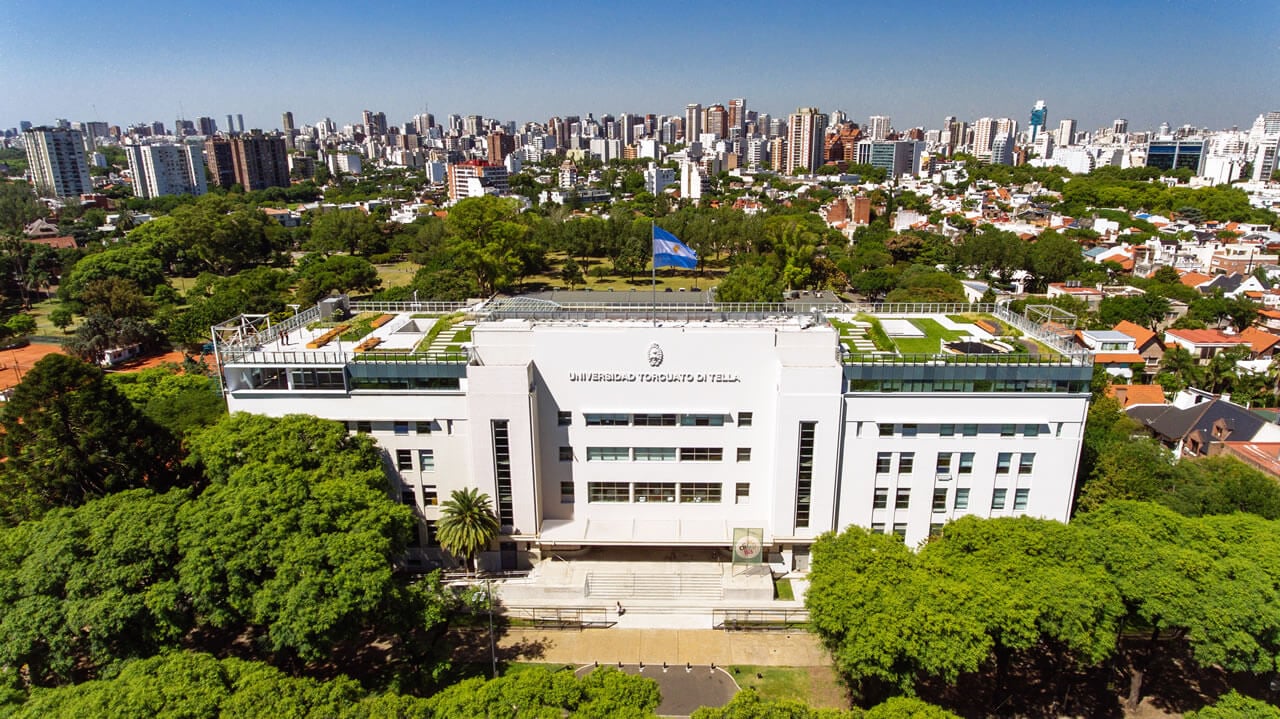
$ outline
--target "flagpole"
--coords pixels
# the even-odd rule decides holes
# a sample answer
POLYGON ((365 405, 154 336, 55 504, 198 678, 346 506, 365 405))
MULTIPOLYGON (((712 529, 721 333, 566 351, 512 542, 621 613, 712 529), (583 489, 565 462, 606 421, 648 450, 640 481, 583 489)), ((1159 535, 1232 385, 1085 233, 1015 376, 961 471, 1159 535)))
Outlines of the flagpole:
POLYGON ((651 220, 651 297, 651 316, 653 324, 656 328, 656 255, 654 251, 654 243, 656 236, 656 220, 651 220))

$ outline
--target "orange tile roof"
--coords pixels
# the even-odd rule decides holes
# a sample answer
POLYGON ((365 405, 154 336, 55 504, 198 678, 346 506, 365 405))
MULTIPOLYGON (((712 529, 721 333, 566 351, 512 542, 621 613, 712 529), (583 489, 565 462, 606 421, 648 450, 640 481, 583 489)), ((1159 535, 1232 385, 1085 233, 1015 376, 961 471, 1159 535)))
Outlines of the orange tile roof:
POLYGON ((1179 281, 1186 286, 1194 288, 1205 282, 1211 281, 1214 277, 1196 272, 1187 272, 1180 276, 1179 281))
POLYGON ((1167 404, 1162 387, 1158 385, 1113 385, 1108 386, 1106 392, 1107 396, 1117 398, 1122 408, 1142 404, 1167 404))
POLYGON ((1274 319, 1280 319, 1280 310, 1268 309, 1261 309, 1257 311, 1259 315, 1274 319))
POLYGON ((1094 361, 1095 365, 1102 364, 1122 364, 1145 363, 1145 359, 1140 354, 1134 353, 1099 353, 1094 355, 1094 361))
POLYGON ((1238 335, 1240 339, 1245 339, 1249 341, 1252 352, 1257 353, 1264 352, 1274 347, 1280 341, 1280 337, 1253 327, 1249 327, 1244 330, 1238 335))
POLYGON ((1227 451, 1242 460, 1273 476, 1280 477, 1280 443, 1230 442, 1224 442, 1227 451))
POLYGON ((1137 348, 1141 349, 1156 338, 1156 334, 1150 330, 1137 324, 1124 319, 1112 329, 1121 332, 1134 338, 1137 348))
POLYGON ((1249 344, 1248 340, 1242 339, 1240 335, 1227 335, 1219 330, 1203 329, 1172 329, 1166 330, 1167 334, 1194 344, 1249 344))

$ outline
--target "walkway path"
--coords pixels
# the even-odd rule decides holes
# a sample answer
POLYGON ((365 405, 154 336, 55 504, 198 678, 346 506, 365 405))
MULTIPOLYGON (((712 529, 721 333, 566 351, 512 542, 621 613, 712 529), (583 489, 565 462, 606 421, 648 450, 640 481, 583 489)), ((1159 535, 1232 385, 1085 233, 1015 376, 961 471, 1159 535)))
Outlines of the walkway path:
POLYGON ((829 666, 831 661, 815 635, 801 632, 729 632, 706 629, 627 629, 621 628, 570 630, 551 630, 511 627, 497 640, 500 653, 511 652, 514 660, 570 664, 609 663, 661 665, 664 661, 671 665, 724 665, 739 664, 775 666, 829 666))

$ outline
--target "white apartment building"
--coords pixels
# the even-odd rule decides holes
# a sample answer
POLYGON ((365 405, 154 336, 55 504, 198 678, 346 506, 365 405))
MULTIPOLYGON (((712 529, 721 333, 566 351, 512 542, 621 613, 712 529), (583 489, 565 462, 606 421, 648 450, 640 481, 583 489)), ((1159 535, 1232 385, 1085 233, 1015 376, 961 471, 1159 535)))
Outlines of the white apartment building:
POLYGON ((165 143, 145 145, 128 144, 124 146, 133 178, 134 195, 143 198, 152 198, 167 195, 188 195, 199 196, 207 193, 207 181, 202 147, 198 145, 165 143))
POLYGON ((93 188, 86 160, 82 134, 77 130, 41 126, 24 131, 23 137, 31 178, 38 194, 45 197, 72 197, 91 192, 93 188))
MULTIPOLYGON (((445 561, 433 539, 440 503, 454 490, 473 486, 493 497, 503 534, 483 562, 509 570, 553 553, 600 547, 727 548, 742 529, 755 529, 774 568, 807 570, 809 546, 820 534, 854 525, 897 534, 914 546, 958 516, 1034 516, 1066 521, 1070 515, 1092 371, 1089 353, 1078 350, 1017 361, 980 354, 899 355, 879 352, 851 355, 847 339, 828 317, 854 322, 854 307, 831 305, 800 313, 782 305, 565 305, 520 298, 476 304, 352 303, 350 313, 379 317, 380 326, 357 342, 318 338, 345 299, 340 297, 267 328, 260 317, 244 316, 214 328, 219 373, 230 410, 278 416, 299 412, 346 422, 352 432, 369 432, 382 448, 401 500, 414 506, 424 522, 418 564, 445 561), (441 317, 460 312, 467 319, 427 349, 422 338, 441 317)), ((1062 344, 1022 318, 993 306, 995 316, 1054 347, 1062 344)), ((908 307, 893 316, 944 318, 951 309, 908 307)))

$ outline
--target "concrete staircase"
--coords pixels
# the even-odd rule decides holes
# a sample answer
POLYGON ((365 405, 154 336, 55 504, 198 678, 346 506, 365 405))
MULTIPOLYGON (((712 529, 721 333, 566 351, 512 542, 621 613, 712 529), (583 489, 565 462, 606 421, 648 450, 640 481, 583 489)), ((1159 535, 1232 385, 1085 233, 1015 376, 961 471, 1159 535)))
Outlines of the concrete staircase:
POLYGON ((591 599, 618 600, 627 599, 644 601, 652 600, 720 601, 724 595, 721 573, 717 572, 681 573, 675 574, 653 573, 590 572, 587 576, 585 591, 587 597, 591 599))

